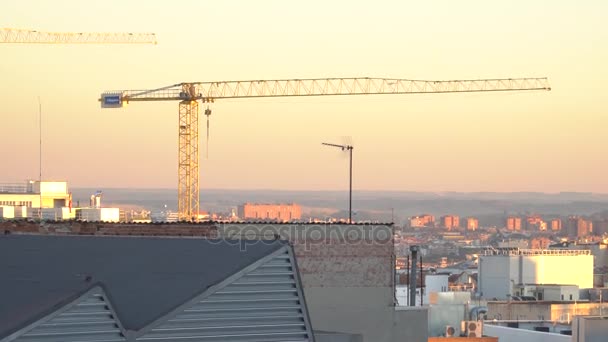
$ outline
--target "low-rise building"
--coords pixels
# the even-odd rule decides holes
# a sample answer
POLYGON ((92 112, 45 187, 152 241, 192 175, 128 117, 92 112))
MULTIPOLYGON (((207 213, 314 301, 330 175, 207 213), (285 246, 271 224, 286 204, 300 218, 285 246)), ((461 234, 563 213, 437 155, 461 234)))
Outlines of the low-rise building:
POLYGON ((245 220, 270 221, 287 222, 300 220, 302 213, 300 205, 292 203, 290 204, 270 204, 250 203, 246 203, 238 206, 238 215, 240 219, 245 220))
POLYGON ((26 207, 29 208, 53 208, 68 207, 71 205, 70 200, 70 194, 67 186, 67 182, 63 181, 31 181, 21 184, 0 184, 0 206, 26 207))
POLYGON ((120 212, 119 208, 77 208, 75 218, 79 220, 88 221, 116 222, 120 222, 120 212))
POLYGON ((515 288, 515 298, 535 298, 536 300, 555 301, 575 301, 579 300, 579 287, 575 285, 545 284, 518 284, 515 288))

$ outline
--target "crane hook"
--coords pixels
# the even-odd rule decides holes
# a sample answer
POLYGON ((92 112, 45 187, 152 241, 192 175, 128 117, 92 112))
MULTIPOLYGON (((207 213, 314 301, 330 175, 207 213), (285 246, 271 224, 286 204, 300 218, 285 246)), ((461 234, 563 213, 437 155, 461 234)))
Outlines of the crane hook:
POLYGON ((210 124, 210 120, 211 110, 208 105, 204 112, 204 113, 206 117, 206 158, 207 160, 209 156, 209 144, 210 124))

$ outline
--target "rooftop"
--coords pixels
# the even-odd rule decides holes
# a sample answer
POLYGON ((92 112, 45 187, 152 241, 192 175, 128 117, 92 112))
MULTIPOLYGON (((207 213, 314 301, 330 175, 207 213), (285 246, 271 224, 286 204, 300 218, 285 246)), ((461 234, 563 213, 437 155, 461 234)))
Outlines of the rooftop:
POLYGON ((125 329, 138 330, 200 293, 267 255, 283 247, 285 243, 281 241, 248 241, 138 237, 55 236, 26 235, 0 235, 0 272, 2 276, 0 287, 0 336, 5 336, 43 317, 73 300, 97 285, 101 286, 111 299, 115 310, 125 329))

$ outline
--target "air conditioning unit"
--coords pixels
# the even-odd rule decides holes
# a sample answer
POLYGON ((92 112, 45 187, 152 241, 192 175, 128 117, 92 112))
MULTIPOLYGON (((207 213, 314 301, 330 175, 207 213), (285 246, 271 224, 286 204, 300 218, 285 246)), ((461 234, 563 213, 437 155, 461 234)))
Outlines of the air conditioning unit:
POLYGON ((471 337, 482 337, 483 335, 483 321, 467 321, 466 326, 466 336, 471 337))
POLYGON ((448 337, 454 337, 456 333, 456 331, 454 327, 447 325, 446 324, 445 331, 445 336, 448 337))

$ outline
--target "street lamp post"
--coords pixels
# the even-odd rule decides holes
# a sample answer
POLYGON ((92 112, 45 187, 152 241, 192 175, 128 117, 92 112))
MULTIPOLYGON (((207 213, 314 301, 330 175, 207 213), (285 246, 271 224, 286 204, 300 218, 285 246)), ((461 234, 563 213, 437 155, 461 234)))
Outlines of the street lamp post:
POLYGON ((335 147, 339 148, 343 151, 348 151, 349 153, 349 197, 348 218, 348 223, 351 224, 352 222, 352 156, 353 146, 351 145, 343 145, 327 143, 322 143, 322 145, 335 147))

